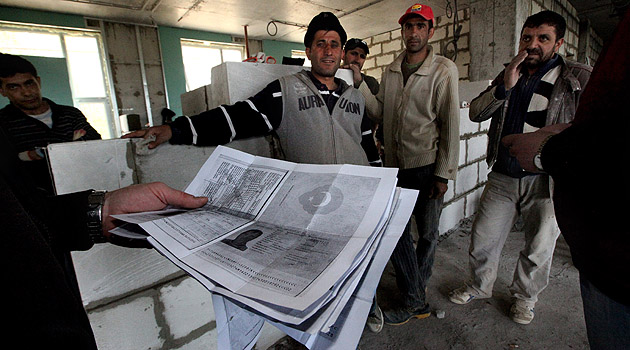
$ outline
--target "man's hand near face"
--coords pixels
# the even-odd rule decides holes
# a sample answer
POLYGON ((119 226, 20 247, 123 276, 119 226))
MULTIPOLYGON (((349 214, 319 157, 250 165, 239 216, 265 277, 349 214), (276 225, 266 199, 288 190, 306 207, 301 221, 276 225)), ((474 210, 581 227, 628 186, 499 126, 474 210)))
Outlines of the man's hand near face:
POLYGON ((363 79, 359 65, 355 63, 354 63, 343 65, 342 68, 347 69, 351 69, 353 72, 353 80, 355 88, 359 86, 363 80, 363 79))
POLYGON ((513 58, 509 64, 505 69, 504 78, 504 82, 505 90, 509 90, 515 86, 519 78, 522 64, 526 58, 527 58, 528 54, 527 50, 522 50, 513 58))

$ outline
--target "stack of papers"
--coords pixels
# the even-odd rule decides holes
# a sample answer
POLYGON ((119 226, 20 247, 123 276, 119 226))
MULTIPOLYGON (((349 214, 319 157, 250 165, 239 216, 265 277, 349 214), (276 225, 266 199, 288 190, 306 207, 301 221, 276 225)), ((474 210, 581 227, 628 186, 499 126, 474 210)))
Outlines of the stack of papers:
POLYGON ((209 197, 209 201, 203 208, 192 210, 168 209, 164 211, 114 216, 118 219, 140 226, 149 236, 145 236, 129 225, 112 230, 114 235, 147 239, 158 251, 212 291, 218 330, 219 349, 250 349, 256 342, 264 321, 270 322, 310 348, 356 348, 382 272, 411 214, 418 191, 396 188, 397 169, 346 165, 317 165, 299 164, 255 156, 220 146, 213 153, 186 190, 190 194, 209 197))

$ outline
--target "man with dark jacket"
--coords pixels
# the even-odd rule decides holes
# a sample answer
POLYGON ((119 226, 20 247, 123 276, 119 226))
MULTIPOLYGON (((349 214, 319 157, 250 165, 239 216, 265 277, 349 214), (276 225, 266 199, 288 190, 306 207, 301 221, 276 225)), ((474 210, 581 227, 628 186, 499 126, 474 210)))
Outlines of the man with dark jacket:
POLYGON ((539 293, 547 286, 553 253, 559 232, 556 221, 550 192, 552 184, 548 175, 525 171, 516 159, 510 156, 507 148, 500 145, 500 138, 506 135, 532 132, 547 125, 570 122, 573 118, 582 91, 589 79, 591 67, 564 59, 558 52, 563 43, 566 24, 563 17, 553 11, 543 11, 527 18, 522 29, 518 53, 493 82, 489 88, 471 102, 470 117, 472 121, 481 122, 491 118, 487 157, 488 164, 492 167, 473 223, 469 257, 470 279, 465 285, 451 292, 450 301, 459 304, 465 304, 475 299, 491 297, 499 263, 500 254, 507 236, 520 214, 523 219, 523 229, 525 236, 525 248, 520 252, 510 291, 514 299, 509 315, 514 322, 527 325, 534 319, 534 307, 539 293))
POLYGON ((630 127, 626 102, 630 100, 630 91, 626 86, 630 78, 630 10, 626 10, 625 15, 612 38, 599 57, 588 85, 581 97, 573 124, 563 124, 564 131, 543 129, 535 133, 505 136, 503 143, 527 170, 533 172, 544 171, 554 179, 554 204, 560 229, 570 248, 572 259, 579 273, 587 332, 591 349, 630 349, 630 257, 630 233, 626 218, 629 207, 626 200, 630 195, 630 188, 624 176, 627 166, 626 162, 630 149, 627 140, 627 131, 630 127), (620 174, 619 181, 610 181, 611 177, 620 174))

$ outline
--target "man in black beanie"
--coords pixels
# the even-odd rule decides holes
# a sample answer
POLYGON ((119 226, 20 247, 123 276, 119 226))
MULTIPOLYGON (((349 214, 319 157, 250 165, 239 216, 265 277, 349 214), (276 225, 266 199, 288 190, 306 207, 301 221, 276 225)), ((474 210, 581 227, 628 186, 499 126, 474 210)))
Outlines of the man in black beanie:
POLYGON ((368 120, 364 116, 364 98, 357 90, 335 76, 344 55, 343 47, 348 37, 336 16, 329 12, 323 12, 312 18, 304 38, 305 51, 312 64, 311 71, 304 70, 275 80, 254 96, 230 106, 226 105, 190 117, 186 116, 175 119, 172 123, 130 133, 123 137, 156 137, 155 141, 149 143, 149 149, 167 141, 173 144, 192 144, 202 146, 211 146, 228 143, 236 139, 265 135, 275 132, 280 140, 280 147, 285 159, 293 162, 317 164, 350 164, 369 165, 368 161, 378 159, 378 155, 372 136, 368 120))

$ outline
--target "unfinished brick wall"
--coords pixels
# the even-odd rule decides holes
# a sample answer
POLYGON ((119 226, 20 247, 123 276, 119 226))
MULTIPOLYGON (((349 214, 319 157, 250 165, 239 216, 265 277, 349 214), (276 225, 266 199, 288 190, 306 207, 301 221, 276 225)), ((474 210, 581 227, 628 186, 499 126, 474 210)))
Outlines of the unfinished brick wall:
POLYGON ((572 60, 578 60, 579 40, 586 40, 585 55, 584 59, 580 58, 580 62, 594 65, 603 46, 603 39, 589 27, 585 39, 580 39, 580 21, 576 9, 566 0, 532 0, 531 5, 531 10, 530 14, 534 14, 544 10, 550 10, 558 13, 564 17, 567 23, 567 29, 564 37, 565 41, 563 45, 560 49, 560 54, 572 60))

